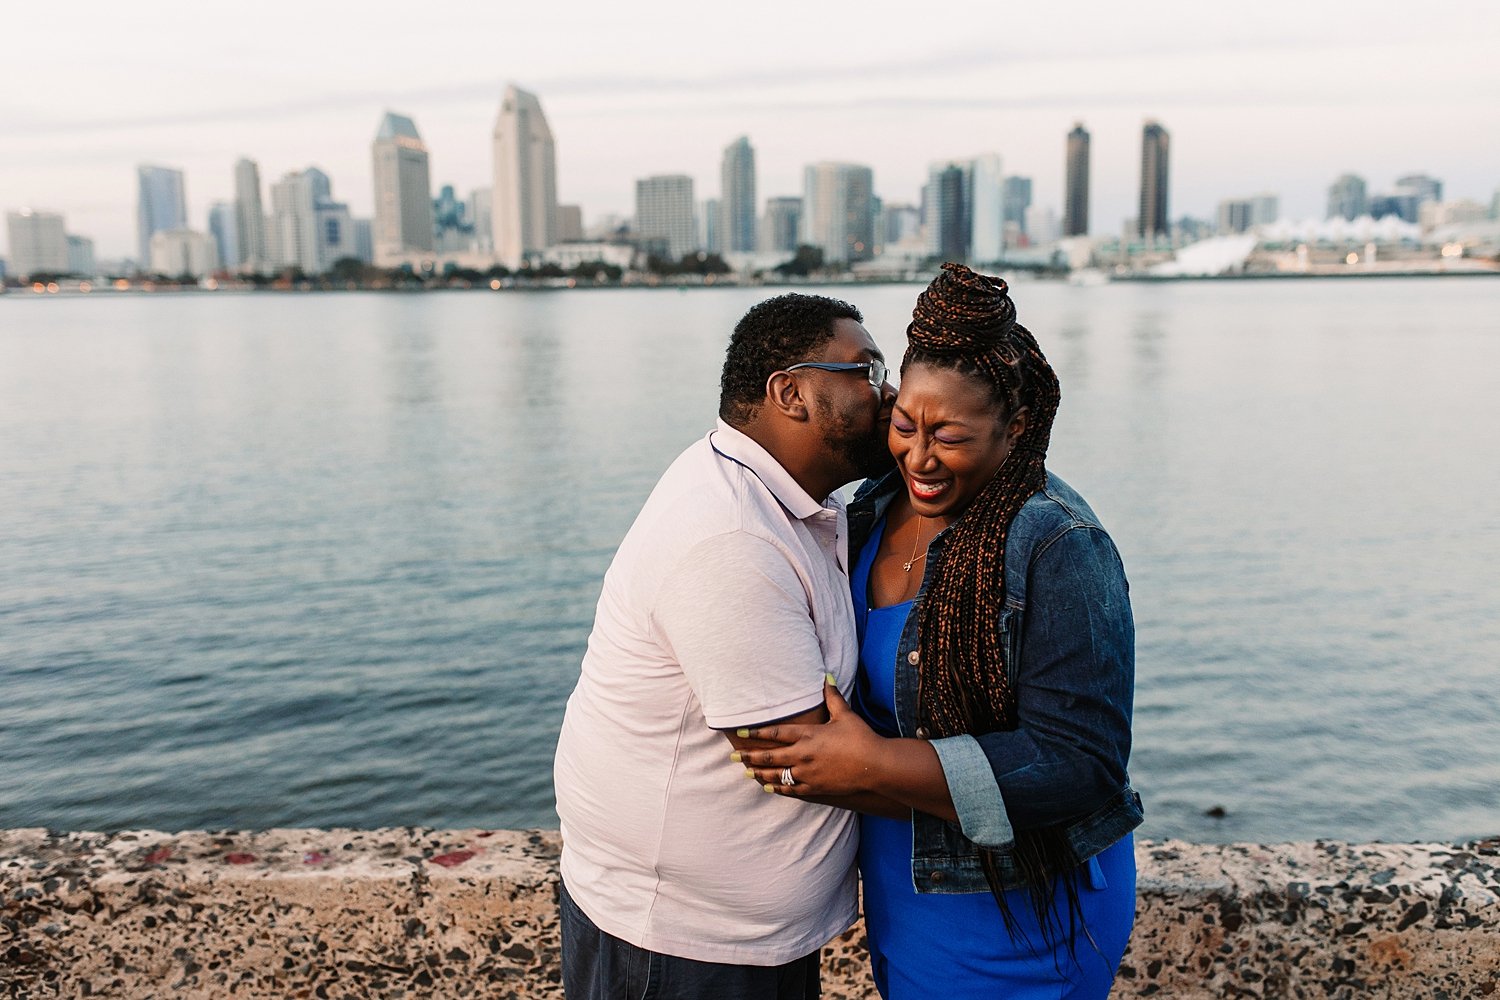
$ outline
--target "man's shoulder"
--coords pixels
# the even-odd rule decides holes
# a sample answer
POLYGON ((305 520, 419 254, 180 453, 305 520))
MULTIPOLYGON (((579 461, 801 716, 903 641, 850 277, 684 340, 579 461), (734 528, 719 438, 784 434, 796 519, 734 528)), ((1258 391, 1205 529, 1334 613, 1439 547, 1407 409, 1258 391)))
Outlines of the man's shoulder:
POLYGON ((632 535, 649 532, 670 548, 682 549, 719 536, 739 533, 767 537, 773 534, 776 522, 787 520, 784 511, 750 468, 723 456, 714 449, 708 436, 695 442, 683 451, 660 478, 631 530, 632 535))

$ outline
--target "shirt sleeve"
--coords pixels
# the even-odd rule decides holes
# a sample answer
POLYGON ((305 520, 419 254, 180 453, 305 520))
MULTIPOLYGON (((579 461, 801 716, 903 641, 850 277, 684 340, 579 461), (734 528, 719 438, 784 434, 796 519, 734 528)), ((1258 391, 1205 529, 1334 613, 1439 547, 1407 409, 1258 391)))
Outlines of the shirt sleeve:
POLYGON ((823 703, 824 659, 813 619, 811 600, 788 555, 767 540, 742 532, 728 532, 707 538, 687 551, 660 588, 653 606, 652 623, 659 639, 672 652, 699 701, 708 725, 716 730, 752 726, 806 711, 823 703))

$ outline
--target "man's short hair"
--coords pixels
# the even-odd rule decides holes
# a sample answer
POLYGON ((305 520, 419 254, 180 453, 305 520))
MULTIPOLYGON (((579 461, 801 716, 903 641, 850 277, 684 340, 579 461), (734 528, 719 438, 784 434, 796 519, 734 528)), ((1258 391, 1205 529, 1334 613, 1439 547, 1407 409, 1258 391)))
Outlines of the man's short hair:
POLYGON ((720 417, 731 425, 742 426, 753 418, 756 410, 765 397, 766 382, 772 373, 802 361, 812 360, 817 349, 833 337, 836 322, 843 318, 863 323, 862 313, 852 304, 829 297, 788 292, 761 302, 751 308, 737 324, 730 341, 721 377, 720 417))

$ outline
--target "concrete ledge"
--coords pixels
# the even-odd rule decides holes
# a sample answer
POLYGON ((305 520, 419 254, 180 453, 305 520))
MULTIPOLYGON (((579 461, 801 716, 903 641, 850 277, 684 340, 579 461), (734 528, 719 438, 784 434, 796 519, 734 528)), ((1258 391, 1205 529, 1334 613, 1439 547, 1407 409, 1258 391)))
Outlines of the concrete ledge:
MULTIPOLYGON (((69 834, 30 829, 0 831, 0 995, 12 997, 560 997, 556 903, 558 836, 552 831, 272 830, 262 832, 69 834)), ((1499 838, 1465 845, 1351 845, 1336 843, 1205 846, 1172 841, 1139 843, 1140 899, 1136 929, 1113 996, 1173 998, 1278 997, 1500 998, 1500 842, 1499 838)), ((825 996, 842 1000, 872 997, 860 926, 825 948, 825 996)))

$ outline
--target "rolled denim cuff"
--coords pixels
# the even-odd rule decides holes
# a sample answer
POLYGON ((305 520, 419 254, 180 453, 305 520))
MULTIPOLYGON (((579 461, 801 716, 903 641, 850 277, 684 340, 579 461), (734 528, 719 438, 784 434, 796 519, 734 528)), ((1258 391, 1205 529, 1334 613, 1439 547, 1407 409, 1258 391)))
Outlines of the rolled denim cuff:
POLYGON ((962 734, 956 736, 930 740, 943 769, 962 833, 969 839, 982 847, 999 848, 1011 844, 1015 838, 1013 827, 1008 817, 1001 792, 987 758, 973 735, 962 734))

